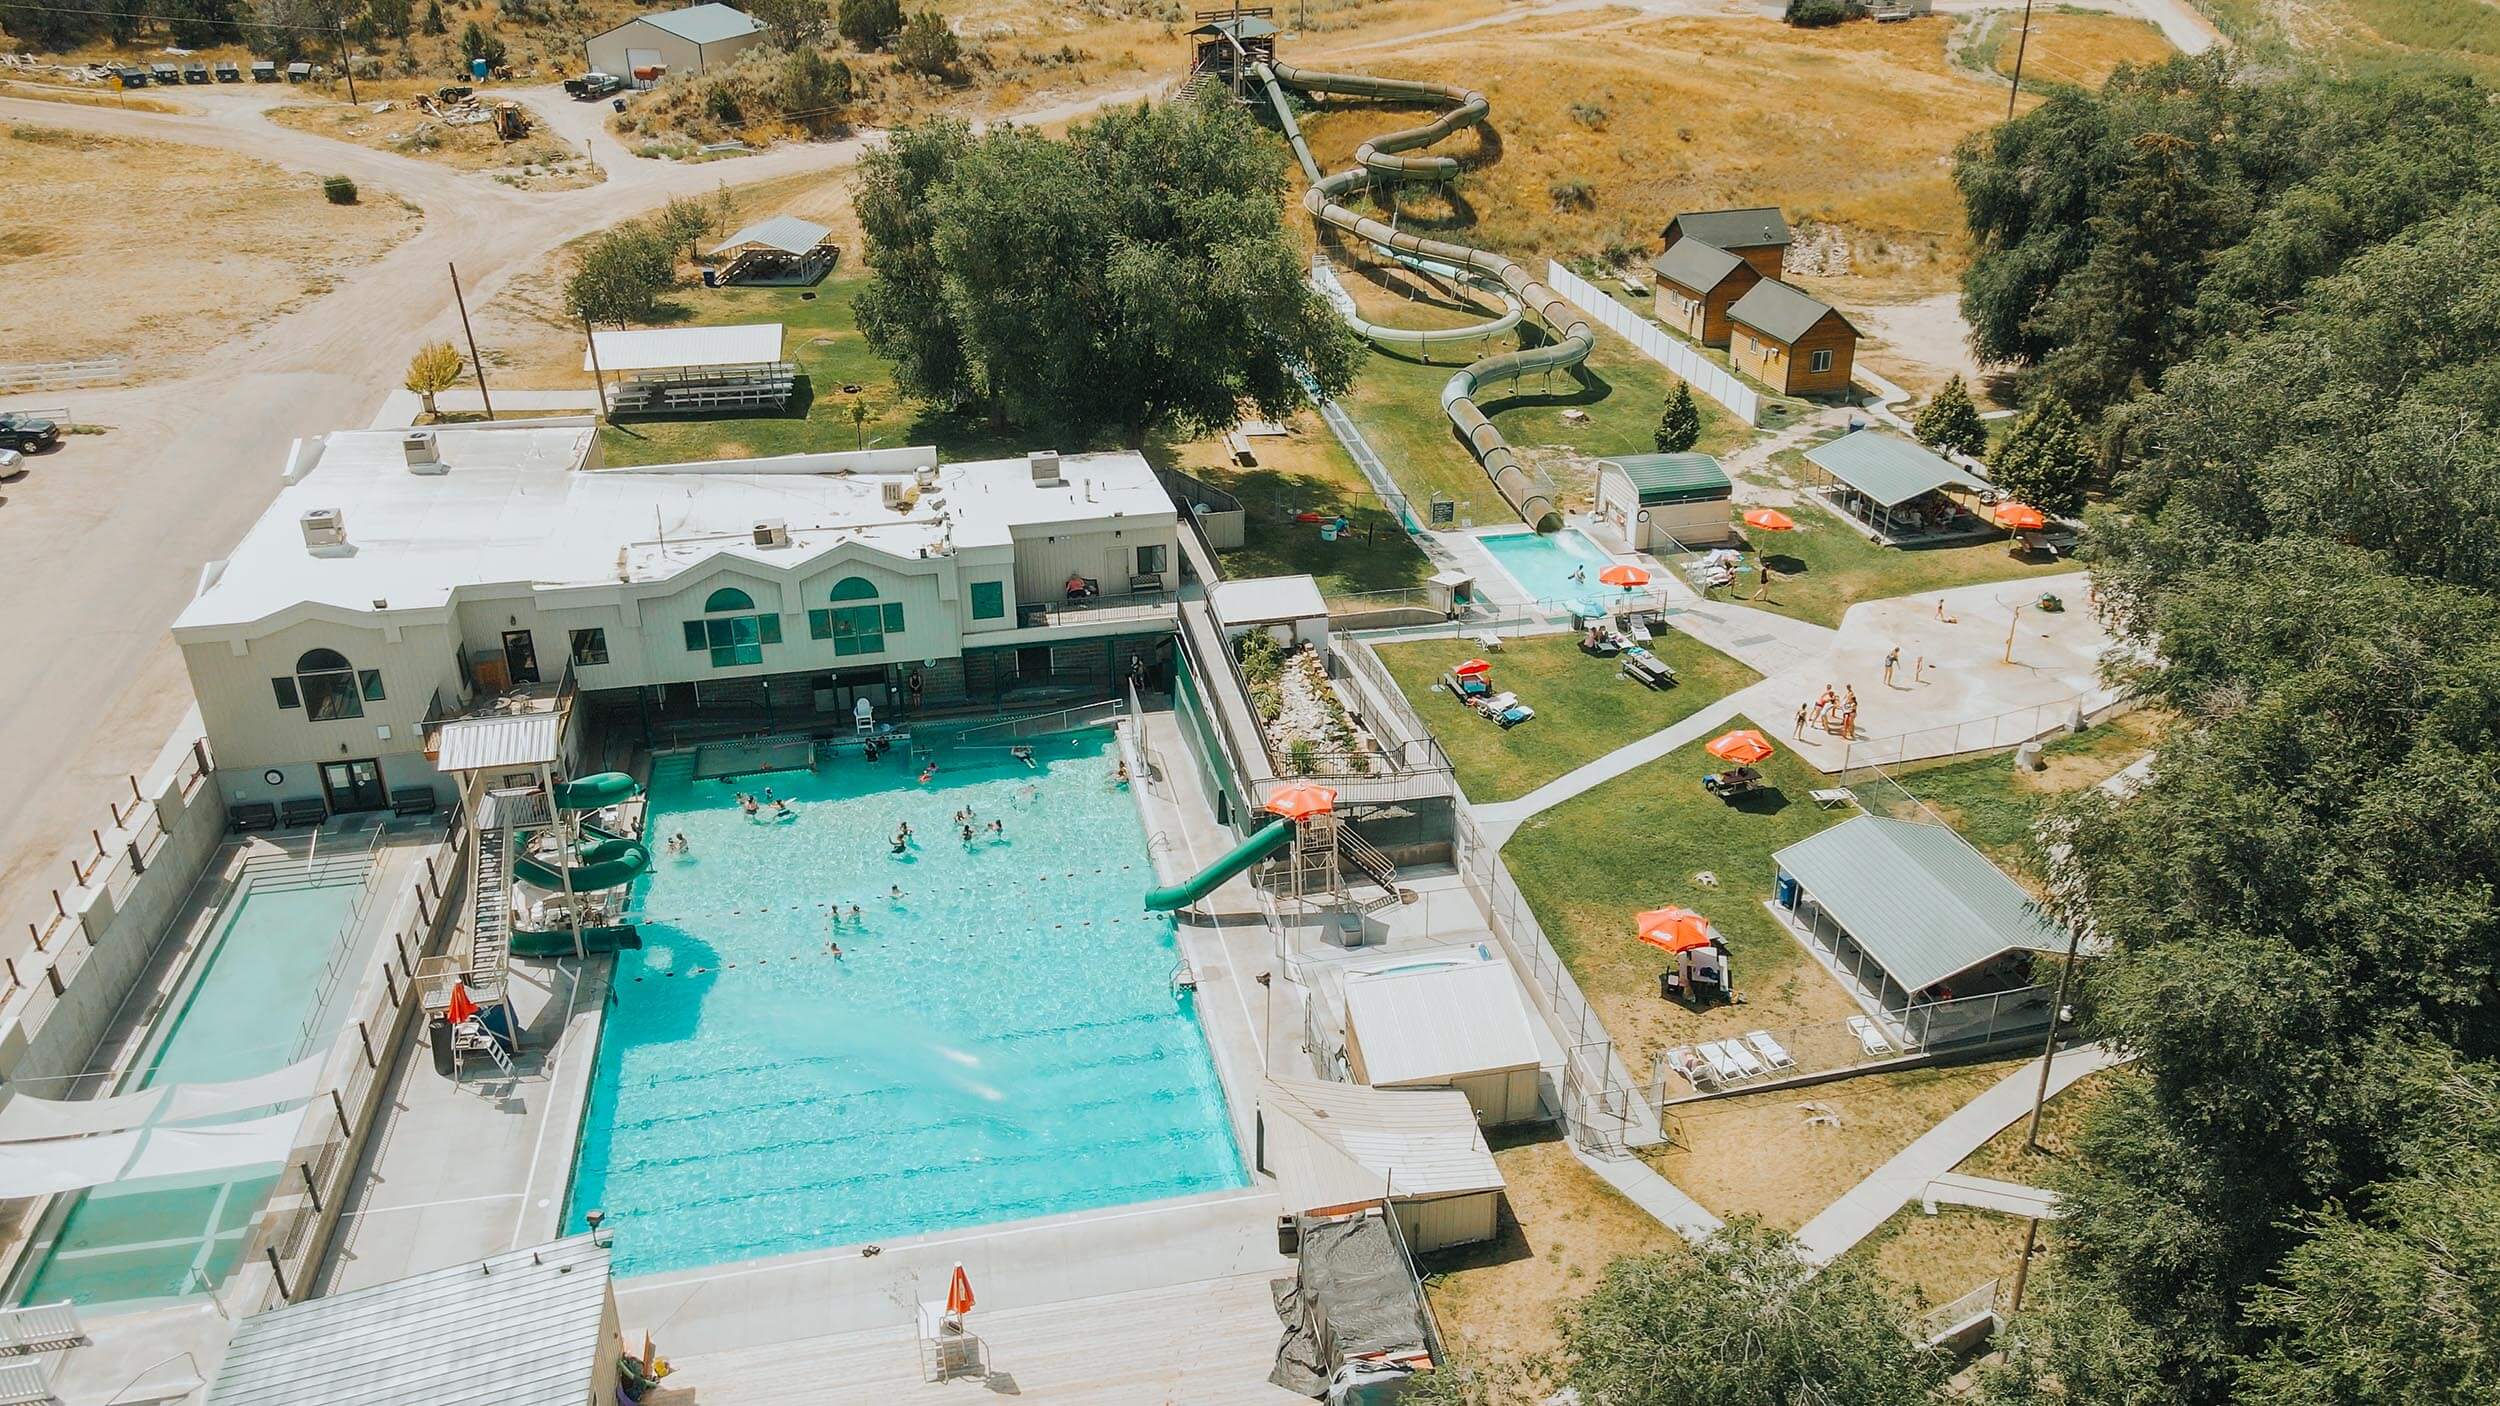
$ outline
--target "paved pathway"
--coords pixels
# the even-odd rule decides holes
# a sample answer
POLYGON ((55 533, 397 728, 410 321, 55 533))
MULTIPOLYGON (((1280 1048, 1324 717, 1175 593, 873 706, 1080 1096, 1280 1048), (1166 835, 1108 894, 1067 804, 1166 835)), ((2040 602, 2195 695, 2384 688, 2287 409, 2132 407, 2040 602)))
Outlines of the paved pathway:
POLYGON ((1722 1226, 1723 1222, 1639 1158, 1609 1159, 1595 1157, 1571 1142, 1571 1151, 1587 1168, 1652 1217, 1692 1242, 1702 1241, 1722 1226))
MULTIPOLYGON (((2027 1115, 2040 1077, 2038 1061, 2029 1061, 1950 1115, 1808 1222, 1796 1235, 1801 1252, 1812 1264, 1828 1263, 1859 1242, 1999 1132, 2027 1115)), ((2123 1058, 2104 1046, 2096 1044, 2061 1051, 2054 1062, 2048 1091, 2053 1096, 2084 1076, 2121 1062, 2123 1058)))
POLYGON ((1632 771, 1720 728, 1732 717, 1769 696, 1767 679, 1718 700, 1693 714, 1584 765, 1515 800, 1476 807, 1474 812, 1488 842, 1498 848, 1528 819, 1583 792, 1632 771))

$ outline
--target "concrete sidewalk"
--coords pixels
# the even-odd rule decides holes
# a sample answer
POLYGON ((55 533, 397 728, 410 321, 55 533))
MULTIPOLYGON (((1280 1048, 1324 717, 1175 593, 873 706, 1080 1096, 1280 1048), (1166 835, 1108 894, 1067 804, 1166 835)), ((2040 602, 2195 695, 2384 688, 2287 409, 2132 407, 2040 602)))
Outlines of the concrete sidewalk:
MULTIPOLYGON (((2033 1059, 1947 1117, 1807 1223, 1797 1234, 1800 1251, 1810 1263, 1825 1264, 1847 1251, 2002 1130, 2027 1115, 2039 1078, 2039 1062, 2033 1059)), ((2123 1062, 2123 1058, 2101 1044, 2093 1044, 2060 1051, 2053 1064, 2048 1093, 2053 1096, 2086 1075, 2123 1062)))
POLYGON ((1498 848, 1526 821, 1539 813, 1714 733, 1731 719, 1771 698, 1771 681, 1765 679, 1718 700, 1691 715, 1591 761, 1515 800, 1476 807, 1475 814, 1488 842, 1498 848))

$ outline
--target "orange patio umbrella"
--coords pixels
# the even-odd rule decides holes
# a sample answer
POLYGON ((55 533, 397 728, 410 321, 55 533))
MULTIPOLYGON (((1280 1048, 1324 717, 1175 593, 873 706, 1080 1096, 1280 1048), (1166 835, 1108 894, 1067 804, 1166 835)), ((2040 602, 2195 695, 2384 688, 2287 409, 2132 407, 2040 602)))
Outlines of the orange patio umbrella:
POLYGON ((1469 677, 1487 674, 1491 667, 1487 661, 1481 658, 1471 658, 1455 666, 1453 672, 1458 676, 1469 677))
POLYGON ((945 1302, 945 1311, 948 1316, 958 1318, 972 1310, 975 1305, 975 1298, 964 1266, 959 1262, 954 1265, 945 1302))
POLYGON ((1771 531, 1786 531, 1795 529, 1795 521, 1777 509, 1757 508, 1742 513, 1742 521, 1755 528, 1771 531))
POLYGON ((1752 729, 1739 729, 1723 734, 1706 744, 1706 751, 1723 760, 1743 765, 1759 762, 1774 754, 1775 748, 1760 731, 1752 729))
POLYGON ((1269 798, 1266 807, 1270 812, 1296 822, 1331 812, 1338 796, 1334 789, 1308 782, 1293 782, 1282 787, 1269 798))
POLYGON ((1636 933, 1641 941, 1671 953, 1677 953, 1708 945, 1712 937, 1710 925, 1702 915, 1680 907, 1670 906, 1641 913, 1636 916, 1636 933))
POLYGON ((478 1016, 480 1009, 468 993, 463 983, 455 982, 446 1011, 446 1023, 455 1026, 478 1016))
POLYGON ((2001 526, 2018 531, 2035 531, 2045 527, 2047 519, 2042 511, 2029 505, 2010 501, 1996 506, 1993 511, 1994 518, 2001 526))
POLYGON ((1635 587, 1646 585, 1650 579, 1650 575, 1644 568, 1627 564, 1616 564, 1604 568, 1599 574, 1598 579, 1603 584, 1620 587, 1635 587))

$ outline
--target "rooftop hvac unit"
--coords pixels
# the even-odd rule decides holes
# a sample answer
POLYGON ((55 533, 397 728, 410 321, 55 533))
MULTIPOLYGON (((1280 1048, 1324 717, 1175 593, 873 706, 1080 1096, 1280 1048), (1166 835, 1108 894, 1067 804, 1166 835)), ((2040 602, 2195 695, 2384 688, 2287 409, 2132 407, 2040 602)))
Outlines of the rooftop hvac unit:
POLYGON ((346 546, 343 516, 340 510, 332 508, 306 510, 299 519, 304 542, 308 549, 318 551, 346 546))
POLYGON ((774 548, 787 547, 790 543, 789 531, 785 520, 776 518, 756 521, 753 528, 753 544, 759 548, 774 548))
POLYGON ((1037 486, 1054 487, 1063 485, 1060 457, 1056 450, 1035 450, 1029 456, 1032 481, 1037 486))
POLYGON ((411 473, 427 475, 447 473, 447 466, 439 455, 436 435, 432 431, 410 430, 403 435, 403 450, 407 468, 411 473))
POLYGON ((907 506, 910 486, 907 481, 898 477, 888 477, 880 480, 880 496, 883 507, 889 510, 901 510, 907 506))

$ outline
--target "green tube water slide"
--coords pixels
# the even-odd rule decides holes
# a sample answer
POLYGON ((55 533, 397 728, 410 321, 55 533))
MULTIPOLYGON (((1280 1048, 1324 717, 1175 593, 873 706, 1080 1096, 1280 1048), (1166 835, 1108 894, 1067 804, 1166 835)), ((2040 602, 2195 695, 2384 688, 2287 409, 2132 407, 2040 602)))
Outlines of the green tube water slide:
POLYGON ((1295 827, 1292 821, 1278 817, 1243 841, 1200 873, 1182 883, 1148 892, 1144 900, 1145 908, 1155 911, 1167 911, 1187 906, 1211 893, 1225 881, 1246 869, 1291 840, 1295 827))
MULTIPOLYGON (((592 893, 627 885, 651 867, 651 854, 645 844, 586 823, 581 828, 588 841, 577 848, 568 876, 527 854, 532 835, 524 832, 514 835, 513 873, 517 878, 542 888, 561 891, 569 884, 572 893, 592 893)), ((555 785, 555 805, 564 812, 596 811, 639 796, 640 788, 630 775, 606 771, 555 785)))
MULTIPOLYGON (((1452 85, 1307 70, 1284 64, 1253 64, 1310 184, 1303 205, 1315 220, 1385 249, 1402 262, 1427 259, 1480 276, 1501 289, 1505 302, 1524 307, 1555 334, 1555 342, 1476 360, 1453 375, 1440 393, 1443 410, 1507 502, 1540 533, 1561 528, 1561 513, 1475 403, 1479 389, 1581 364, 1595 346, 1594 330, 1584 315, 1518 263, 1492 252, 1403 232, 1344 206, 1340 197, 1375 180, 1445 182, 1457 176, 1460 164, 1451 157, 1406 155, 1485 119, 1490 105, 1482 93, 1452 85), (1332 175, 1321 174, 1286 100, 1284 87, 1306 92, 1438 105, 1447 109, 1431 122, 1370 138, 1357 148, 1354 167, 1332 175)), ((1484 334, 1484 328, 1451 329, 1453 341, 1484 334)), ((1391 345, 1416 341, 1416 334, 1400 330, 1391 345)), ((1369 336, 1371 324, 1354 323, 1369 336)))

